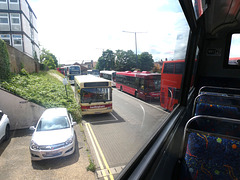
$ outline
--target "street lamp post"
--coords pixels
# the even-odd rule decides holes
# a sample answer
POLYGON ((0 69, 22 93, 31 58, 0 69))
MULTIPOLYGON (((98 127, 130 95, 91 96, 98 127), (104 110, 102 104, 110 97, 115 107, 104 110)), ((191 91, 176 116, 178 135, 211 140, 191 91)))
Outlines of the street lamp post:
POLYGON ((130 33, 134 33, 135 35, 135 43, 136 57, 136 69, 137 67, 137 59, 138 61, 137 52, 137 33, 147 33, 145 32, 135 32, 127 31, 123 31, 121 32, 130 33))

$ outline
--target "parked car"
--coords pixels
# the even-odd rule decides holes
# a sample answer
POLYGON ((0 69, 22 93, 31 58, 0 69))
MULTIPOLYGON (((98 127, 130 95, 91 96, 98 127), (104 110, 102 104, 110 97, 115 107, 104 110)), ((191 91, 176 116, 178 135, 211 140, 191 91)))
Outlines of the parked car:
POLYGON ((31 139, 30 146, 31 160, 38 160, 54 158, 65 156, 67 156, 74 153, 75 149, 75 135, 74 131, 73 126, 77 124, 76 122, 73 122, 72 116, 68 112, 66 108, 51 108, 44 111, 37 124, 36 127, 32 126, 31 125, 30 129, 35 131, 34 132, 31 139))
POLYGON ((10 135, 10 123, 7 115, 5 114, 0 110, 0 141, 6 140, 9 139, 10 135))

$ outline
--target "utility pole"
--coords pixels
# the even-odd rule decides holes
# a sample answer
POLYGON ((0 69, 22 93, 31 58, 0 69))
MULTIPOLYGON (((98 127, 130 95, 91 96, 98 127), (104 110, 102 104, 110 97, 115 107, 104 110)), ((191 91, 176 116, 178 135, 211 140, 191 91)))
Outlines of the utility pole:
POLYGON ((137 33, 147 33, 145 32, 135 32, 127 31, 123 31, 121 32, 130 33, 134 33, 135 35, 135 43, 136 57, 136 69, 138 67, 137 60, 138 60, 137 53, 137 33))

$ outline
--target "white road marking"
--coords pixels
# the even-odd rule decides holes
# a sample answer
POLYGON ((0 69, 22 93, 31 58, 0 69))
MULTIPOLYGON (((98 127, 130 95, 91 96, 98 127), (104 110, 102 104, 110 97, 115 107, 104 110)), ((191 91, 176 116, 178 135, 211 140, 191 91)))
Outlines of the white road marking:
MULTIPOLYGON (((115 91, 119 91, 117 92, 122 93, 130 97, 131 98, 136 100, 147 105, 152 107, 156 109, 166 113, 167 112, 163 110, 152 105, 145 102, 144 101, 134 97, 124 92, 122 92, 116 89, 113 90, 115 91)), ((160 105, 160 100, 159 103, 160 105)))
POLYGON ((145 110, 141 104, 139 104, 143 112, 143 119, 141 125, 141 129, 144 123, 145 117, 145 110))

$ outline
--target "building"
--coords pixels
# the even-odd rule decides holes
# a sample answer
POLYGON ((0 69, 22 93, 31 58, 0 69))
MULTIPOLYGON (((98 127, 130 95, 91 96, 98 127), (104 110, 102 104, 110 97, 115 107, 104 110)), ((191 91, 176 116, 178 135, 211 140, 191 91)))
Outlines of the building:
POLYGON ((163 62, 161 58, 161 61, 155 62, 154 63, 153 72, 156 72, 161 73, 162 69, 163 62))
POLYGON ((88 68, 83 65, 78 63, 79 62, 76 62, 72 65, 79 65, 81 68, 81 73, 82 75, 86 75, 87 73, 88 68))
MULTIPOLYGON (((93 60, 89 61, 91 62, 86 62, 83 64, 82 62, 82 65, 86 67, 88 69, 93 69, 93 60)), ((83 60, 83 62, 84 62, 84 61, 83 60)))
POLYGON ((39 60, 40 54, 40 50, 38 42, 38 32, 36 28, 36 21, 37 19, 27 0, 0 0, 0 38, 2 39, 11 46, 26 54, 31 57, 35 57, 35 54, 39 60))

